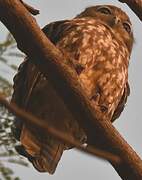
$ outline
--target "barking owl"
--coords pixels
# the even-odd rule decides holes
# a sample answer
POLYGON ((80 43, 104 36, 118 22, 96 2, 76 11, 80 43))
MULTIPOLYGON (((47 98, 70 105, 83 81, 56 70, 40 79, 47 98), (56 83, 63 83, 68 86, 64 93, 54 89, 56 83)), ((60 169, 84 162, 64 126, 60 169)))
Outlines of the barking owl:
MULTIPOLYGON (((128 73, 128 66, 133 43, 133 34, 130 20, 126 13, 117 7, 109 5, 99 5, 88 8, 71 20, 67 20, 55 22, 49 24, 43 28, 43 31, 56 47, 69 57, 72 64, 72 68, 77 72, 79 82, 85 92, 93 105, 96 114, 96 118, 113 122, 120 115, 123 110, 129 94, 128 73)), ((25 61, 20 65, 19 70, 14 79, 14 91, 12 101, 22 108, 41 118, 50 125, 59 130, 68 134, 70 138, 77 140, 82 144, 87 142, 87 136, 84 131, 74 118, 62 100, 47 79, 30 60, 28 56, 25 61)), ((16 147, 17 151, 28 158, 36 169, 41 172, 48 172, 53 174, 64 150, 71 148, 73 148, 48 134, 45 135, 41 129, 30 127, 21 120, 17 118, 14 123, 15 127, 13 131, 16 137, 21 143, 21 145, 16 147)))

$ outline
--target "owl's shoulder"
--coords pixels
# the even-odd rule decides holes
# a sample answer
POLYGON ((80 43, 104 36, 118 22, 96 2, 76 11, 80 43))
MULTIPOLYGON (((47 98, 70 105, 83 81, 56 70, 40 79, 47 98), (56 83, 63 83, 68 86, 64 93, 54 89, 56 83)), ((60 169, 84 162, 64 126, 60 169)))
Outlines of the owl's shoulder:
POLYGON ((64 32, 68 25, 67 22, 71 21, 69 20, 62 20, 60 21, 52 22, 48 24, 44 27, 43 26, 42 30, 45 34, 50 40, 52 43, 56 44, 60 39, 63 32, 64 32))

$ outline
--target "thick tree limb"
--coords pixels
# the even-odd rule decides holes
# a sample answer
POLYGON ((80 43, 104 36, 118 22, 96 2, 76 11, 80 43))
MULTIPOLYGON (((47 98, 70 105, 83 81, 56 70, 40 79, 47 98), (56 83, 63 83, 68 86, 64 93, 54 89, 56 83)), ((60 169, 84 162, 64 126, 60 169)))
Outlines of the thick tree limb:
POLYGON ((106 150, 118 155, 122 160, 119 166, 113 163, 113 167, 115 168, 122 179, 127 180, 138 180, 142 179, 142 161, 138 156, 133 150, 121 136, 118 131, 114 128, 111 122, 96 120, 95 113, 91 104, 84 92, 80 86, 77 80, 77 76, 74 70, 67 65, 66 59, 69 58, 64 56, 46 37, 40 29, 34 19, 30 15, 29 13, 19 1, 20 0, 0 0, 0 19, 13 35, 17 42, 19 48, 29 56, 38 67, 48 78, 48 79, 55 89, 63 99, 66 105, 69 109, 75 118, 84 129, 88 136, 90 138, 94 140, 91 144, 98 144, 106 150))
POLYGON ((79 149, 80 150, 87 153, 91 155, 94 155, 100 158, 102 158, 110 161, 116 164, 119 164, 121 161, 120 157, 119 157, 108 152, 103 151, 96 148, 91 147, 87 147, 82 145, 77 141, 73 141, 75 140, 69 138, 67 134, 61 132, 56 129, 53 128, 55 127, 50 127, 45 121, 41 119, 36 117, 30 113, 27 112, 19 108, 13 103, 9 104, 7 100, 5 99, 3 95, 0 95, 0 104, 4 106, 6 108, 12 113, 16 116, 23 120, 26 123, 32 126, 34 126, 40 128, 44 131, 45 131, 45 137, 47 132, 54 136, 60 140, 67 143, 68 144, 79 149))
POLYGON ((120 2, 125 3, 132 9, 142 22, 142 0, 119 0, 120 2))

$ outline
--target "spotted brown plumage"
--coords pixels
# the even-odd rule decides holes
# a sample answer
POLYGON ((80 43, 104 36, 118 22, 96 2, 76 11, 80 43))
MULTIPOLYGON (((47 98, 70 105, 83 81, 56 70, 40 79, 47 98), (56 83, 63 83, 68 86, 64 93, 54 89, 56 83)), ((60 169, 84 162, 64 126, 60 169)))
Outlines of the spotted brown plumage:
MULTIPOLYGON (((96 118, 106 121, 113 121, 118 118, 123 110, 129 94, 128 73, 128 68, 131 51, 133 43, 133 34, 131 28, 131 23, 125 12, 118 8, 113 6, 95 6, 88 8, 72 20, 68 20, 55 22, 48 25, 43 28, 43 31, 52 42, 69 58, 71 66, 77 73, 79 82, 85 92, 93 105, 96 114, 96 118)), ((19 106, 31 112, 44 120, 50 125, 59 130, 68 134, 70 138, 80 141, 80 143, 87 143, 87 139, 86 135, 81 127, 73 117, 69 110, 65 105, 63 101, 42 73, 31 63, 28 57, 21 66, 17 74, 14 79, 14 91, 12 99, 12 102, 16 102, 19 106)), ((16 129, 14 131, 16 138, 21 141, 21 146, 17 147, 17 151, 29 159, 37 170, 42 172, 46 171, 53 174, 64 150, 72 147, 58 140, 50 135, 46 135, 39 129, 35 129, 23 123, 20 119, 15 119, 15 125, 16 129)))

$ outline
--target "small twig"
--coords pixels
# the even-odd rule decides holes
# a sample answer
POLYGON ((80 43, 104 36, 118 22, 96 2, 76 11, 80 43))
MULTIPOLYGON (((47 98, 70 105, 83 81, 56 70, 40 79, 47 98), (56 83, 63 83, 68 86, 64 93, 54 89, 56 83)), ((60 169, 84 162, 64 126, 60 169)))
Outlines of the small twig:
POLYGON ((20 1, 24 6, 32 15, 36 15, 40 13, 39 10, 36 9, 24 2, 22 1, 24 0, 20 0, 20 1))
POLYGON ((108 160, 116 164, 119 164, 121 161, 119 157, 108 152, 103 151, 90 146, 88 148, 87 146, 85 147, 82 145, 77 141, 75 141, 69 138, 67 134, 60 131, 48 125, 47 122, 46 122, 41 119, 36 117, 30 113, 25 111, 21 109, 13 103, 9 104, 7 100, 2 96, 0 94, 0 104, 4 106, 11 112, 18 117, 27 123, 33 125, 31 126, 36 126, 39 128, 40 128, 45 131, 45 136, 47 132, 47 131, 53 136, 57 138, 66 143, 76 147, 77 148, 82 151, 98 157, 101 158, 108 160))

